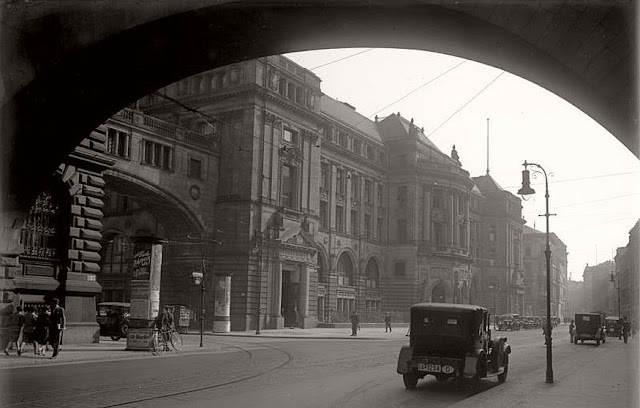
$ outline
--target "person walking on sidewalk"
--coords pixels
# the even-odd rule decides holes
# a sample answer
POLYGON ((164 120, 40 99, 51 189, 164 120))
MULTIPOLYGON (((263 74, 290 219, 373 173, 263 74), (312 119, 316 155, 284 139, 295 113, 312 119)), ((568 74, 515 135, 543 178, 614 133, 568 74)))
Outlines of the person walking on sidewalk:
POLYGON ((53 348, 53 353, 51 357, 53 359, 57 358, 62 340, 63 333, 66 328, 66 318, 64 309, 59 304, 59 299, 53 298, 51 303, 52 309, 50 317, 49 336, 49 341, 53 348))
POLYGON ((387 312, 384 319, 385 321, 385 332, 391 332, 391 314, 388 312, 387 312))
POLYGON ((44 356, 46 347, 48 342, 49 334, 50 318, 49 320, 50 312, 49 307, 46 305, 39 310, 36 320, 35 324, 34 339, 34 345, 37 349, 37 355, 44 356))
POLYGON ((19 357, 21 355, 21 351, 19 345, 20 342, 25 319, 20 306, 17 306, 14 311, 9 317, 8 331, 9 337, 8 341, 4 349, 4 354, 9 356, 9 350, 14 343, 19 357))
POLYGON ((570 342, 572 343, 574 342, 575 332, 575 324, 573 320, 572 319, 569 326, 570 342))
POLYGON ((360 324, 360 320, 357 314, 358 313, 354 311, 352 314, 350 319, 352 328, 352 332, 351 336, 357 336, 358 329, 360 324))
POLYGON ((630 325, 628 320, 625 315, 622 320, 622 326, 621 330, 625 345, 626 344, 628 340, 630 329, 630 325))
POLYGON ((37 316, 33 307, 28 305, 25 309, 24 322, 23 331, 23 335, 18 345, 19 354, 22 354, 24 343, 30 343, 33 345, 34 355, 36 354, 36 343, 34 337, 35 328, 36 320, 37 316))

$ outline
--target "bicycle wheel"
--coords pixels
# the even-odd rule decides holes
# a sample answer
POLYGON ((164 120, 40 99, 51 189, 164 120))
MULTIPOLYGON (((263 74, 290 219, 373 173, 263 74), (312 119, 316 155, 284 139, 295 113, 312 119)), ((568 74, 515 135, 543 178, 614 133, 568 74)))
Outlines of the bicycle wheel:
POLYGON ((157 356, 158 355, 163 355, 166 349, 166 344, 163 340, 162 335, 157 331, 155 331, 153 337, 153 348, 152 353, 157 356))
POLYGON ((171 334, 170 339, 171 346, 177 351, 181 351, 183 346, 183 341, 181 336, 177 331, 173 331, 171 334))

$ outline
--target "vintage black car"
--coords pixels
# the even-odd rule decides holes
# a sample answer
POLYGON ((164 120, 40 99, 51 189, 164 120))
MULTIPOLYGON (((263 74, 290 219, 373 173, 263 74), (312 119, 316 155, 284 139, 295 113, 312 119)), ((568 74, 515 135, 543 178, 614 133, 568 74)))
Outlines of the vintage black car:
POLYGON ((606 335, 610 337, 616 337, 621 338, 622 334, 622 320, 617 316, 607 316, 605 319, 606 335))
POLYGON ((577 344, 579 340, 583 344, 585 340, 596 341, 596 345, 599 346, 600 342, 605 343, 606 339, 605 329, 603 329, 603 323, 600 315, 596 313, 582 313, 580 314, 575 314, 574 324, 575 322, 575 329, 574 344, 577 344))
POLYGON ((475 387, 482 378, 496 377, 500 383, 506 381, 511 350, 506 337, 491 338, 489 311, 481 306, 437 303, 419 303, 410 308, 410 344, 401 348, 397 365, 397 372, 403 375, 404 386, 408 389, 416 388, 418 380, 428 375, 434 375, 438 381, 443 382, 450 378, 469 384, 475 387))
POLYGON ((130 303, 122 302, 103 302, 98 304, 97 321, 100 327, 100 336, 110 336, 112 340, 117 341, 121 338, 126 338, 129 325, 130 303))

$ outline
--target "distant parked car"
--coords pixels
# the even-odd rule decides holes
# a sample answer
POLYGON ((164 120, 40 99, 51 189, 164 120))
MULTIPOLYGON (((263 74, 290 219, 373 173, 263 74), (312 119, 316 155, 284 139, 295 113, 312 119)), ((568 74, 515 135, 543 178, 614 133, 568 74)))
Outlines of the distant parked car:
POLYGON ((97 321, 100 327, 100 336, 110 336, 112 340, 117 341, 121 338, 126 338, 127 336, 129 325, 130 307, 130 303, 122 302, 103 302, 98 304, 97 321))
POLYGON ((606 340, 605 332, 603 329, 603 323, 600 315, 595 313, 584 313, 580 314, 575 314, 575 318, 574 320, 576 328, 576 334, 574 338, 574 345, 579 341, 583 344, 585 340, 596 341, 596 345, 599 346, 601 341, 603 344, 606 340))

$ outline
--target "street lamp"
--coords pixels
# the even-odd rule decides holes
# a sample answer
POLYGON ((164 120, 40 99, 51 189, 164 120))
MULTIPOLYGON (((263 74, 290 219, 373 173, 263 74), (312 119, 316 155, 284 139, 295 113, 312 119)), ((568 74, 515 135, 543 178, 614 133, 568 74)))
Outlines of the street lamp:
POLYGON ((493 301, 494 321, 494 329, 498 330, 497 329, 496 327, 497 321, 497 316, 496 297, 496 293, 499 288, 499 285, 495 284, 497 285, 490 285, 489 288, 492 289, 493 289, 493 301))
POLYGON ((546 288, 547 292, 546 297, 546 328, 545 332, 546 342, 546 383, 554 383, 553 377, 552 360, 551 314, 550 299, 551 294, 550 275, 550 265, 551 251, 549 241, 549 217, 556 214, 549 214, 549 198, 548 179, 547 174, 543 167, 538 164, 532 163, 528 163, 525 161, 523 165, 525 169, 522 172, 522 187, 518 190, 518 194, 524 196, 534 194, 535 190, 530 187, 530 174, 527 166, 535 166, 541 171, 545 178, 545 190, 546 212, 544 215, 546 218, 546 246, 545 250, 546 262, 546 288))
POLYGON ((191 275, 196 285, 200 285, 201 289, 200 316, 200 347, 203 347, 204 316, 205 311, 204 307, 205 287, 204 275, 205 277, 205 263, 203 257, 202 264, 202 271, 193 271, 191 275))
POLYGON ((610 281, 614 283, 614 284, 617 288, 618 318, 621 318, 621 305, 620 292, 620 288, 619 275, 614 273, 612 270, 611 274, 610 281), (615 277, 617 279, 614 279, 614 275, 615 277))

